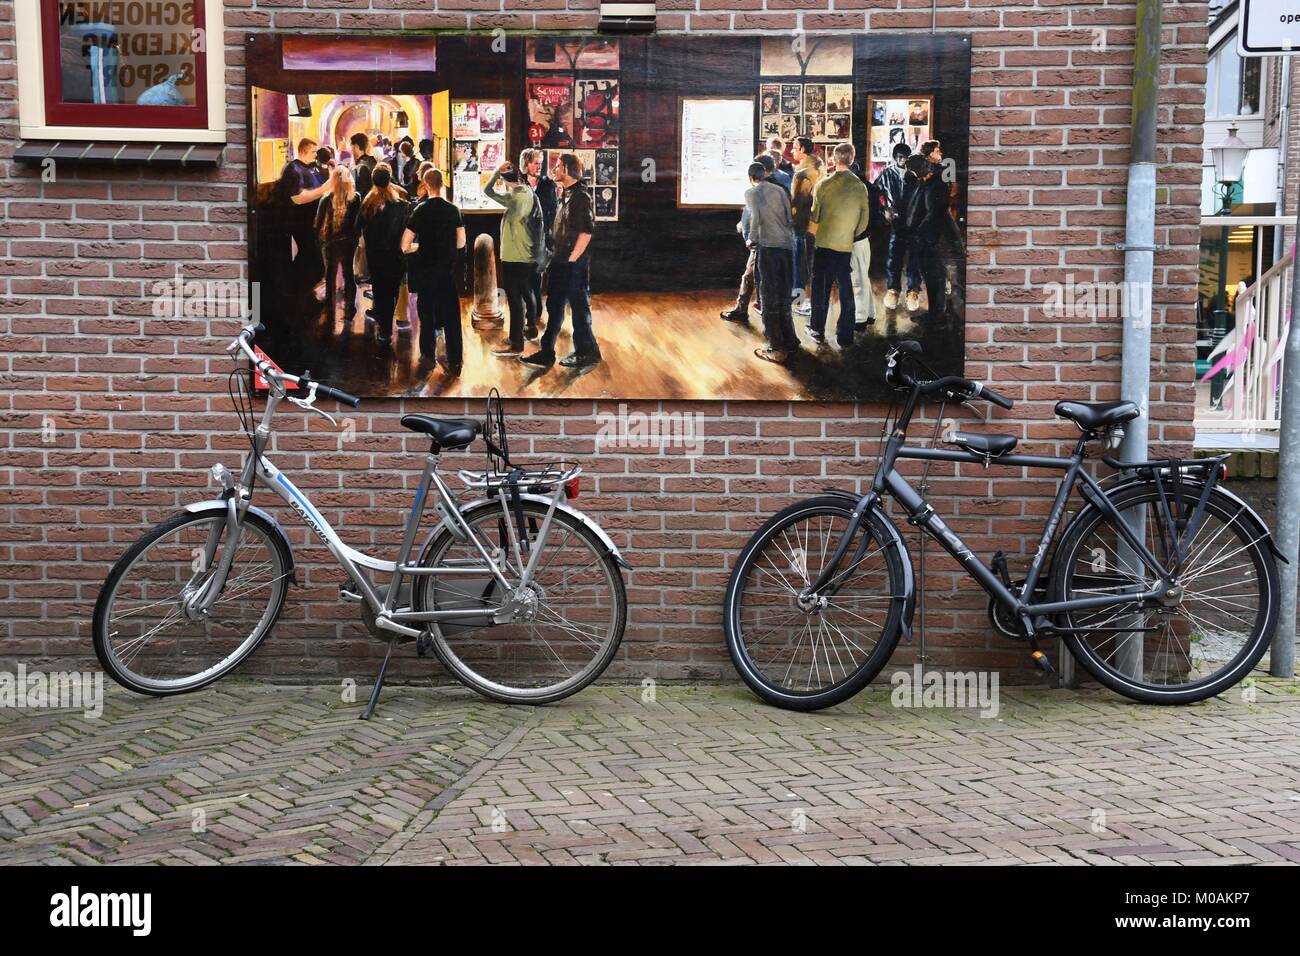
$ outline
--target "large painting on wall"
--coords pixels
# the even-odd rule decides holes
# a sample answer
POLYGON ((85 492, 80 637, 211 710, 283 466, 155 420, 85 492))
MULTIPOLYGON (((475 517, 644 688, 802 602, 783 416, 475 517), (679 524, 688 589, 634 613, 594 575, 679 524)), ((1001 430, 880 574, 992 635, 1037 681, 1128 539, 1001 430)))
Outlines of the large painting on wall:
POLYGON ((777 38, 752 36, 648 37, 510 36, 435 34, 381 37, 255 35, 248 37, 250 256, 268 352, 278 363, 365 396, 474 397, 496 388, 506 397, 713 400, 876 400, 888 397, 881 361, 892 340, 917 338, 936 371, 958 374, 963 369, 970 46, 960 35, 777 38))

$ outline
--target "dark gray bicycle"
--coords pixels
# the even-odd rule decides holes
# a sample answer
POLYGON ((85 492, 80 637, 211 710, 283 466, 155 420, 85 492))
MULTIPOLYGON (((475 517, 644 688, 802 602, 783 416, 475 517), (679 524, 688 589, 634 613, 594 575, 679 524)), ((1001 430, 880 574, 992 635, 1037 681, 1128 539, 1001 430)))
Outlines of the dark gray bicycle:
POLYGON ((815 710, 841 702, 863 689, 884 667, 902 636, 910 638, 916 590, 911 559, 902 536, 882 507, 887 494, 989 593, 989 617, 997 632, 1026 644, 1035 663, 1049 675, 1054 669, 1039 648, 1040 637, 1060 635, 1078 662, 1102 685, 1141 702, 1182 704, 1214 696, 1243 679, 1262 659, 1277 624, 1279 553, 1263 521, 1246 503, 1220 486, 1227 457, 1122 462, 1103 456, 1103 462, 1119 471, 1118 481, 1106 488, 1083 467, 1089 444, 1118 445, 1123 425, 1140 414, 1133 402, 1058 402, 1055 413, 1075 423, 1082 434, 1069 458, 1012 454, 1018 440, 1013 435, 949 433, 953 449, 910 447, 906 430, 921 401, 966 402, 981 399, 1010 410, 1012 401, 976 381, 935 374, 922 363, 918 343, 903 340, 887 353, 886 381, 906 397, 896 417, 888 413, 879 467, 867 495, 835 491, 792 505, 771 518, 744 547, 727 585, 724 624, 730 654, 743 679, 764 701, 790 709, 815 710), (902 459, 1063 470, 1064 476, 1024 579, 1012 580, 1001 551, 986 566, 894 467, 902 459), (1084 504, 1055 540, 1072 491, 1078 485, 1084 504))

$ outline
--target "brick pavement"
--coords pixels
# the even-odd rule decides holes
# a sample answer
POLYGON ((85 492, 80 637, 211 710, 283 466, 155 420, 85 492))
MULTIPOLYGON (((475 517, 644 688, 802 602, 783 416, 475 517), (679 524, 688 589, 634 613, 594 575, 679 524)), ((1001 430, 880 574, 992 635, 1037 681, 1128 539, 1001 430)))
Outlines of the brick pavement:
POLYGON ((372 723, 355 720, 360 704, 342 704, 336 689, 229 682, 188 697, 148 701, 111 687, 102 719, 65 711, 0 711, 0 863, 828 863, 1205 863, 1300 862, 1300 696, 1295 685, 1265 680, 1252 704, 1233 696, 1182 709, 1141 707, 1102 692, 1003 688, 998 719, 981 718, 974 711, 890 707, 888 688, 875 688, 833 711, 803 716, 762 706, 741 687, 660 685, 649 702, 640 686, 597 686, 566 702, 538 709, 497 706, 459 688, 391 688, 372 723))

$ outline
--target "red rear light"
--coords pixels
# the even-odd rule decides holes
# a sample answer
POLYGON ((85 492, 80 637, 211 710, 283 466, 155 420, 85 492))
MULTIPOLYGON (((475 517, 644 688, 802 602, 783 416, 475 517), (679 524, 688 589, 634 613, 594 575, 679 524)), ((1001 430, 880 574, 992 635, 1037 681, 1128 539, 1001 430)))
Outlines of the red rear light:
POLYGON ((577 498, 580 493, 580 477, 574 477, 565 482, 564 486, 567 498, 572 499, 577 498))

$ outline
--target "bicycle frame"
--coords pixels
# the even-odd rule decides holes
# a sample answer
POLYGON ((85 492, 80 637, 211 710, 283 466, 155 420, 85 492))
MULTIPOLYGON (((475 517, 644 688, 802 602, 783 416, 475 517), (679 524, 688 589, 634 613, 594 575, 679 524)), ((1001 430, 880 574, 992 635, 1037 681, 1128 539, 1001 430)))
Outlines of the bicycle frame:
MULTIPOLYGON (((285 396, 281 389, 269 389, 266 408, 253 436, 253 447, 245 457, 238 486, 226 475, 224 496, 228 509, 226 545, 219 560, 215 553, 221 533, 218 526, 208 540, 204 566, 211 567, 216 559, 216 570, 201 594, 195 595, 186 604, 201 612, 219 596, 238 545, 243 518, 251 504, 251 489, 255 475, 272 488, 322 540, 361 592, 358 596, 375 612, 377 626, 398 635, 418 637, 423 627, 408 627, 437 621, 479 619, 489 614, 496 625, 512 621, 511 595, 531 581, 556 511, 566 497, 565 481, 557 481, 535 542, 524 545, 510 517, 506 495, 499 495, 505 514, 509 541, 517 566, 523 569, 518 582, 512 584, 501 569, 506 556, 494 557, 472 529, 438 470, 440 455, 428 454, 395 560, 378 559, 348 546, 304 493, 264 455, 276 409, 285 396), (504 591, 498 606, 436 611, 419 611, 396 607, 404 578, 455 576, 483 576, 489 573, 504 591), (424 567, 410 563, 419 526, 431 490, 444 520, 428 536, 426 544, 444 527, 459 540, 468 540, 477 551, 483 563, 470 558, 452 559, 446 566, 424 567), (371 579, 374 573, 392 574, 386 587, 371 579)), ((564 478, 576 476, 578 468, 564 478)))
MULTIPOLYGON (((1080 437, 1072 454, 1067 458, 1013 454, 985 457, 969 451, 906 446, 906 430, 919 399, 919 387, 914 387, 888 439, 870 492, 859 501, 837 550, 806 594, 818 595, 832 584, 863 516, 887 493, 906 511, 908 522, 922 528, 970 574, 989 595, 1018 616, 1029 634, 1036 632, 1030 618, 1130 604, 1141 606, 1170 599, 1177 593, 1165 567, 1114 506, 1098 482, 1083 467, 1089 434, 1080 437), (1015 594, 935 512, 933 507, 911 487, 894 466, 899 459, 936 461, 1060 470, 1065 472, 1034 554, 1020 595, 1015 594), (1074 487, 1080 483, 1082 497, 1108 517, 1132 552, 1154 579, 1155 585, 1146 591, 1035 603, 1031 600, 1047 562, 1053 540, 1074 487)), ((1203 517, 1204 505, 1216 481, 1212 474, 1201 491, 1200 505, 1179 538, 1190 543, 1203 517)), ((1130 469, 1178 467, 1183 463, 1157 461, 1121 464, 1130 469)), ((1177 563, 1181 551, 1177 544, 1171 550, 1177 563)), ((1216 464, 1222 459, 1204 459, 1205 466, 1216 464)), ((855 554, 850 568, 862 559, 860 554, 855 554)), ((866 540, 857 549, 865 550, 866 540)))

